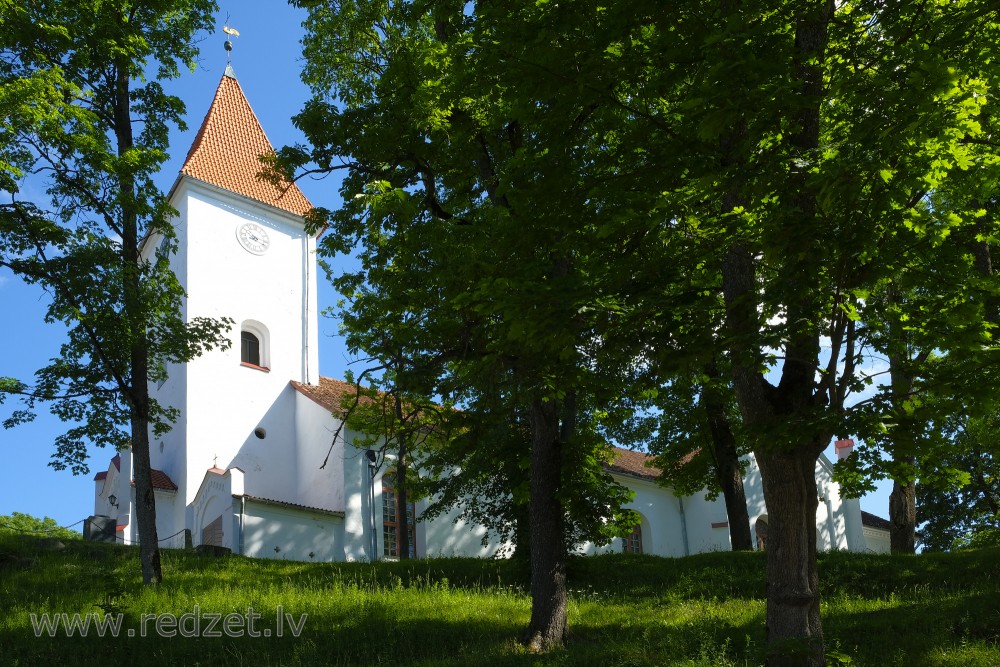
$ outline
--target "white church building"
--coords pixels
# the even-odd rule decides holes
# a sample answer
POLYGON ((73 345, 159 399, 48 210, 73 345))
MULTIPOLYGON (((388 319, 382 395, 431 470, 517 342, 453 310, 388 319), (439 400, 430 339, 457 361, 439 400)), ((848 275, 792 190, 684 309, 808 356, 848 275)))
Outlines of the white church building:
MULTIPOLYGON (((177 241, 172 268, 187 292, 184 317, 231 317, 234 321, 231 349, 211 351, 187 364, 170 367, 168 380, 151 389, 159 402, 179 408, 180 416, 168 434, 150 441, 160 546, 183 547, 188 529, 194 544, 217 545, 248 556, 306 561, 372 560, 395 556, 398 508, 394 492, 382 479, 383 470, 373 470, 348 429, 333 443, 344 394, 354 386, 319 375, 315 239, 304 231, 303 217, 312 206, 295 184, 275 185, 259 180, 260 156, 272 149, 231 68, 227 69, 170 195, 177 241), (319 468, 332 444, 330 463, 319 468)), ((611 473, 636 493, 630 506, 642 517, 632 536, 603 548, 675 556, 731 548, 724 500, 708 500, 704 494, 680 498, 655 482, 659 471, 649 468, 644 454, 619 449, 611 473)), ((818 487, 817 541, 820 549, 889 551, 885 521, 862 513, 857 500, 841 499, 829 459, 821 457, 816 468, 818 487)), ((503 546, 481 526, 454 521, 455 514, 415 523, 412 542, 416 556, 457 555, 491 557, 503 546)), ((122 451, 95 478, 95 514, 115 519, 118 541, 134 544, 138 537, 130 452, 122 451)), ((744 481, 751 523, 758 545, 766 544, 766 512, 759 472, 751 459, 744 481)), ((162 241, 152 236, 143 247, 148 258, 162 241)), ((418 501, 410 510, 418 519, 427 501, 418 501)))

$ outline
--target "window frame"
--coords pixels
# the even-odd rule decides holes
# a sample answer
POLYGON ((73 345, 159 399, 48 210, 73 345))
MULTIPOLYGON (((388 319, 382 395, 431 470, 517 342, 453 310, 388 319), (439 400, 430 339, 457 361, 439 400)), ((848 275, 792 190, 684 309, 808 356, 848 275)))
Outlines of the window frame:
POLYGON ((270 371, 271 367, 269 351, 270 349, 270 342, 267 328, 261 323, 253 320, 245 320, 240 327, 240 364, 245 367, 266 372, 270 371), (248 335, 256 338, 258 351, 258 364, 244 359, 244 335, 248 335))
MULTIPOLYGON (((392 483, 392 479, 385 476, 381 479, 382 490, 381 496, 382 502, 382 557, 388 559, 399 559, 398 536, 398 517, 400 513, 399 498, 392 483), (391 496, 391 502, 387 501, 391 496)), ((410 535, 409 546, 409 559, 415 559, 417 554, 416 545, 416 517, 415 502, 407 502, 408 530, 410 535)))
POLYGON ((260 340, 253 332, 245 329, 241 331, 241 363, 254 366, 261 367, 260 340), (254 346, 256 349, 248 349, 248 343, 254 346))
POLYGON ((622 536, 622 545, 623 553, 643 554, 642 533, 641 523, 636 523, 631 534, 627 536, 622 536))

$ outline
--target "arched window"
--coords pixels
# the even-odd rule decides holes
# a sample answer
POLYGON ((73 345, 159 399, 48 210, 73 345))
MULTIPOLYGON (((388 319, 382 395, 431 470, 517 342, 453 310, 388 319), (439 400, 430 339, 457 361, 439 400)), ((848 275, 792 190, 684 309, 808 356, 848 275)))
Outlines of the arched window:
POLYGON ((260 341, 256 335, 248 331, 241 331, 241 362, 251 364, 257 366, 261 366, 260 349, 260 341))
POLYGON ((640 524, 636 524, 633 529, 632 533, 622 539, 624 553, 635 553, 639 554, 643 553, 642 546, 642 530, 640 524))
MULTIPOLYGON (((401 509, 399 503, 399 498, 391 485, 392 479, 384 477, 382 481, 383 527, 383 554, 387 557, 399 557, 399 518, 401 509)), ((415 541, 415 505, 411 502, 406 505, 406 514, 409 537, 409 558, 416 558, 415 541)))
POLYGON ((245 366, 266 371, 270 370, 268 329, 261 323, 253 320, 245 320, 241 326, 240 351, 241 363, 245 366))

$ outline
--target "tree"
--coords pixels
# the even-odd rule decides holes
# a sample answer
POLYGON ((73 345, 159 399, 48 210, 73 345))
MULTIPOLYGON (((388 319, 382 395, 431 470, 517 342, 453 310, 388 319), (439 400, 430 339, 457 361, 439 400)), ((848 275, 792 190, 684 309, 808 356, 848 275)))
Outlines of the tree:
POLYGON ((921 484, 917 490, 917 519, 919 523, 919 541, 925 551, 943 551, 988 541, 991 534, 994 541, 1000 528, 1000 471, 998 457, 997 431, 1000 426, 1000 416, 994 413, 984 418, 972 418, 962 415, 956 415, 947 420, 943 431, 950 445, 940 462, 945 466, 962 471, 958 484, 949 484, 946 479, 936 484, 921 484))
POLYGON ((169 125, 183 127, 183 102, 165 93, 158 81, 178 76, 180 66, 194 67, 194 33, 208 28, 216 4, 208 0, 156 0, 146 3, 36 0, 26 3, 4 3, 0 55, 0 105, 4 110, 0 134, 0 186, 9 198, 0 208, 0 262, 25 280, 42 286, 52 297, 45 319, 67 323, 70 335, 54 362, 37 372, 35 385, 9 380, 5 388, 24 396, 27 406, 6 421, 7 426, 30 419, 36 401, 51 402, 51 411, 64 420, 81 422, 59 438, 52 466, 86 472, 86 443, 132 448, 142 573, 146 584, 162 581, 149 454, 149 433, 166 431, 176 410, 150 399, 147 383, 165 377, 165 362, 183 362, 212 347, 228 345, 228 320, 195 319, 185 324, 180 311, 183 290, 167 267, 173 233, 169 220, 173 212, 151 178, 165 161, 169 125), (20 197, 20 188, 26 181, 43 186, 50 198, 49 206, 20 197))
POLYGON ((46 516, 42 519, 20 512, 14 512, 8 516, 0 516, 0 532, 9 531, 16 533, 33 535, 41 537, 48 537, 66 539, 81 539, 80 533, 58 525, 55 519, 46 516))
MULTIPOLYGON (((823 645, 815 555, 815 461, 834 435, 853 432, 873 436, 886 428, 883 410, 850 409, 845 397, 872 379, 863 366, 862 348, 877 344, 869 335, 885 315, 869 297, 901 275, 920 283, 934 310, 926 311, 901 303, 899 314, 916 339, 933 339, 941 353, 976 355, 990 336, 982 321, 984 299, 959 278, 970 274, 968 257, 954 270, 932 271, 927 256, 946 253, 944 238, 976 217, 976 209, 962 206, 944 212, 918 206, 928 193, 971 165, 967 138, 978 136, 983 80, 977 60, 988 50, 997 25, 970 4, 945 11, 831 3, 791 5, 792 25, 768 27, 775 70, 740 71, 737 105, 752 122, 736 168, 724 168, 723 192, 738 192, 721 211, 729 240, 723 271, 728 333, 737 395, 745 425, 753 432, 769 515, 767 622, 771 664, 823 664, 823 645), (773 382, 762 373, 774 360, 771 350, 782 359, 773 382), (933 325, 922 312, 936 312, 933 325), (823 337, 830 339, 830 352, 824 350, 823 337)), ((745 37, 759 26, 741 27, 742 19, 734 12, 733 49, 742 49, 740 61, 751 62, 761 54, 745 37)), ((881 386, 877 403, 886 408, 899 393, 881 386)), ((721 109, 733 108, 732 91, 714 98, 721 109)))
MULTIPOLYGON (((399 273, 389 284, 433 290, 443 305, 431 319, 465 345, 427 348, 487 352, 448 360, 463 383, 495 377, 526 406, 532 441, 532 647, 558 645, 565 627, 564 565, 553 552, 535 553, 564 532, 563 515, 547 498, 558 488, 555 462, 577 444, 578 406, 586 399, 599 415, 626 393, 619 380, 652 357, 642 321, 654 320, 663 357, 674 355, 658 386, 715 360, 729 373, 745 436, 761 470, 769 523, 767 627, 771 665, 822 665, 824 651, 816 559, 816 461, 835 435, 857 434, 878 445, 898 392, 876 385, 865 355, 887 351, 878 296, 901 275, 923 296, 897 308, 911 339, 957 361, 949 386, 960 388, 992 338, 983 318, 989 280, 970 283, 972 256, 950 250, 947 236, 972 224, 982 207, 957 197, 947 209, 923 205, 933 191, 946 188, 975 163, 983 129, 978 117, 995 84, 996 23, 974 3, 926 6, 776 0, 749 6, 740 2, 607 5, 585 3, 468 4, 442 1, 413 4, 344 2, 331 9, 312 6, 307 74, 318 95, 300 117, 320 171, 335 169, 334 155, 348 155, 344 210, 335 217, 345 240, 366 239, 368 265, 399 273), (879 396, 852 408, 849 396, 874 386, 879 396)), ((927 374, 911 390, 918 395, 946 378, 927 374)))
MULTIPOLYGON (((333 216, 333 245, 360 242, 365 276, 383 311, 431 309, 411 331, 417 348, 439 356, 442 372, 430 387, 442 397, 467 390, 472 397, 500 397, 501 415, 519 415, 528 438, 532 590, 533 609, 526 642, 537 651, 561 644, 566 630, 566 562, 569 481, 581 475, 607 487, 610 478, 600 476, 599 460, 607 446, 590 436, 612 398, 622 393, 619 370, 637 356, 601 344, 620 319, 608 314, 627 280, 611 271, 598 203, 581 196, 579 178, 597 178, 602 166, 588 161, 602 149, 589 125, 588 101, 549 90, 549 82, 525 76, 534 65, 505 66, 541 46, 540 34, 525 42, 504 9, 482 5, 467 13, 461 3, 408 4, 348 2, 329 9, 309 4, 306 77, 316 96, 297 120, 313 145, 310 155, 322 172, 336 168, 333 155, 349 156, 343 208, 333 216), (482 48, 497 41, 512 45, 509 54, 482 48), (560 191, 573 194, 557 202, 551 196, 560 191)), ((573 50, 588 42, 582 25, 575 44, 557 57, 573 58, 573 50)), ((533 5, 521 8, 525 19, 552 21, 545 13, 535 18, 533 5)), ((512 438, 496 443, 505 448, 519 442, 512 438)))

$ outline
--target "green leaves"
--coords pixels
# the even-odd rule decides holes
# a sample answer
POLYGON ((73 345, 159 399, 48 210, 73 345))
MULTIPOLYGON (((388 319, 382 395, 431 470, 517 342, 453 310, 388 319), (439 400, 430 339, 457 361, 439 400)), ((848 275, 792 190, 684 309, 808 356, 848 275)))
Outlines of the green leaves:
POLYGON ((27 410, 16 412, 5 426, 29 419, 36 400, 47 401, 54 415, 76 425, 57 440, 53 466, 86 473, 87 445, 126 447, 132 438, 144 439, 148 423, 161 433, 176 411, 149 401, 147 380, 165 377, 165 362, 182 362, 211 347, 228 345, 229 319, 183 321, 180 306, 184 294, 162 253, 141 254, 141 243, 174 236, 168 220, 174 213, 151 179, 165 161, 169 126, 182 124, 183 102, 166 94, 159 82, 142 80, 151 65, 162 79, 179 74, 178 64, 193 67, 195 31, 208 27, 215 4, 202 0, 155 0, 135 6, 89 0, 4 4, 0 52, 0 188, 8 200, 0 203, 0 262, 28 282, 42 285, 53 296, 45 321, 66 323, 69 335, 57 358, 36 373, 34 387, 21 383, 0 386, 0 392, 26 394, 27 410), (49 196, 47 205, 38 197, 28 202, 19 197, 24 184, 49 196))

